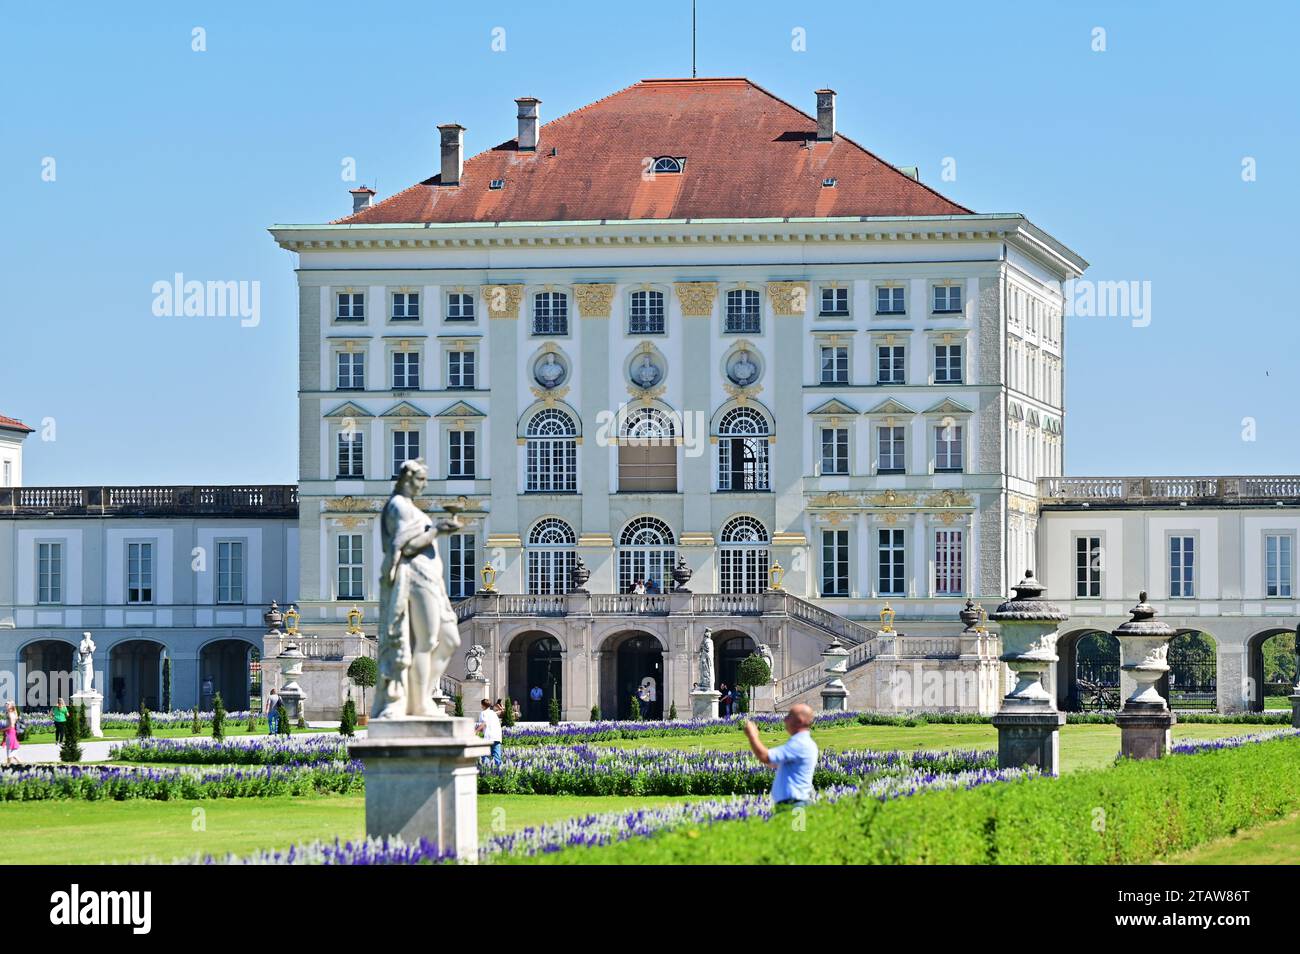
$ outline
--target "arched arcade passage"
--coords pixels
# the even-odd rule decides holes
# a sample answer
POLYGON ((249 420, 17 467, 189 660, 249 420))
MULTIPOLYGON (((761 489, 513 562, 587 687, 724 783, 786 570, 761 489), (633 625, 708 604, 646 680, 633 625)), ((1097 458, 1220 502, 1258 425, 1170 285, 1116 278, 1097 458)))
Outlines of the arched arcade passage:
POLYGON ((507 691, 510 698, 519 703, 522 719, 526 721, 544 721, 548 719, 550 698, 554 695, 563 713, 563 647, 557 638, 547 632, 535 631, 520 634, 511 642, 507 660, 507 691))
POLYGON ((1120 701, 1120 656, 1118 640, 1109 633, 1096 630, 1080 630, 1062 635, 1058 640, 1055 688, 1058 708, 1064 711, 1106 710, 1118 708, 1120 701))
POLYGON ((1296 682, 1296 632, 1290 629, 1274 628, 1255 634, 1247 642, 1250 707, 1251 711, 1262 711, 1266 708, 1290 708, 1285 698, 1292 692, 1296 682), (1274 700, 1274 704, 1270 707, 1269 700, 1274 700))
POLYGON ((75 647, 73 643, 58 639, 35 640, 25 645, 19 655, 21 674, 17 703, 23 709, 45 709, 53 706, 59 698, 69 699, 74 690, 75 647))
POLYGON ((162 675, 165 648, 162 643, 147 639, 134 639, 116 643, 109 650, 109 670, 104 705, 108 710, 118 712, 135 711, 142 704, 153 710, 160 710, 163 704, 162 675))
POLYGON ((224 707, 228 710, 244 710, 249 708, 254 675, 254 663, 257 659, 257 647, 246 639, 227 638, 212 641, 203 646, 199 654, 199 707, 204 710, 212 709, 216 692, 221 692, 224 707))
POLYGON ((632 717, 632 699, 638 696, 642 719, 662 719, 664 715, 665 673, 663 647, 656 637, 645 632, 629 631, 610 636, 603 645, 600 655, 600 704, 602 712, 607 717, 626 719, 632 717))

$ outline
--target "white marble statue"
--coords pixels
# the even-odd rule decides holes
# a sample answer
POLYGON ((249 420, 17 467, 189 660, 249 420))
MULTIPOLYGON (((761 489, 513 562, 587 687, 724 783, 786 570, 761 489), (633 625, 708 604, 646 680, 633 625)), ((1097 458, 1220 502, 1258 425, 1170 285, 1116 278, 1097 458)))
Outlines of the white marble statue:
POLYGON ((773 654, 770 646, 764 643, 759 643, 757 651, 759 655, 767 665, 769 669, 769 678, 772 679, 775 675, 773 654))
POLYGON ((424 463, 410 459, 402 464, 393 494, 386 503, 381 514, 380 540, 384 555, 380 570, 378 642, 378 682, 372 716, 376 719, 393 719, 407 716, 444 717, 431 700, 460 641, 455 612, 444 588, 442 563, 436 545, 437 536, 462 529, 457 517, 435 521, 414 503, 428 481, 424 463))
POLYGON ((699 678, 697 684, 697 689, 703 691, 714 690, 714 646, 710 629, 706 628, 697 654, 698 658, 699 678))
POLYGON ((89 693, 93 691, 93 655, 96 649, 91 632, 83 632, 83 637, 78 647, 79 693, 89 693))

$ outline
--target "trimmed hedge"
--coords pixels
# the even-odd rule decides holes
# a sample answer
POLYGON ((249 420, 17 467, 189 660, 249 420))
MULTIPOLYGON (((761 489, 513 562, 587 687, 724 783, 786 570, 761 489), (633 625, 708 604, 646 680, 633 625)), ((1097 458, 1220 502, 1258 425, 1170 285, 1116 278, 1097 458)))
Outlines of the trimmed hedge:
POLYGON ((599 848, 576 848, 527 860, 536 864, 1143 864, 1300 811, 1300 739, 1293 736, 1196 754, 1171 756, 1157 761, 1122 761, 1111 768, 983 786, 966 791, 941 791, 886 801, 860 797, 809 806, 800 826, 779 815, 769 821, 740 821, 688 828, 599 848))

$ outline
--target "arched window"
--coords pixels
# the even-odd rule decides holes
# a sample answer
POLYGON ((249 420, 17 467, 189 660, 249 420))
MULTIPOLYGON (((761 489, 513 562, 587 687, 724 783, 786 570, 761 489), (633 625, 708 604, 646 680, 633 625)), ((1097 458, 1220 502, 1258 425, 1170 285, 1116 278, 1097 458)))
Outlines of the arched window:
POLYGON ((526 430, 525 492, 566 493, 577 491, 576 443, 577 430, 569 414, 554 408, 546 408, 534 415, 526 430))
POLYGON ((720 539, 719 553, 720 589, 721 593, 755 593, 765 591, 769 584, 768 572, 769 564, 768 534, 762 523, 753 517, 739 516, 730 520, 723 528, 720 539))
POLYGON ((647 592, 664 592, 670 589, 671 572, 675 562, 674 536, 670 528, 661 520, 650 517, 641 517, 629 522, 620 536, 619 561, 619 591, 625 593, 632 592, 638 582, 645 583, 647 592))
POLYGON ((561 594, 569 592, 576 559, 576 535, 568 524, 556 518, 545 518, 536 524, 529 535, 527 546, 527 584, 529 594, 561 594))
POLYGON ((660 157, 655 160, 652 171, 656 174, 663 173, 673 174, 674 173, 681 173, 683 169, 683 164, 680 159, 673 157, 660 157))
POLYGON ((769 444, 769 428, 766 420, 757 410, 741 406, 730 411, 723 417, 718 430, 718 490, 723 491, 770 491, 769 444))
POLYGON ((618 492, 677 492, 677 453, 674 424, 670 416, 658 408, 644 407, 630 412, 623 421, 618 452, 618 492))

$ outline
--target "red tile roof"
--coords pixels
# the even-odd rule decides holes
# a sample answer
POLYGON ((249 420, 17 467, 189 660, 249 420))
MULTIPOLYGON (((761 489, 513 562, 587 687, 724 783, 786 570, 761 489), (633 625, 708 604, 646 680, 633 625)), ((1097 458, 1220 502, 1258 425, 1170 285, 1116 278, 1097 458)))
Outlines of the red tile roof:
POLYGON ((868 216, 972 214, 841 135, 823 143, 816 140, 817 120, 746 79, 648 79, 541 126, 538 150, 519 152, 515 138, 465 161, 460 185, 442 187, 438 175, 337 221, 341 224, 868 216), (643 178, 647 157, 684 157, 684 171, 643 178), (505 180, 499 191, 488 188, 493 179, 505 180), (829 177, 838 181, 832 188, 822 186, 829 177))
POLYGON ((21 431, 28 434, 34 430, 32 428, 15 419, 0 415, 0 429, 21 431))

